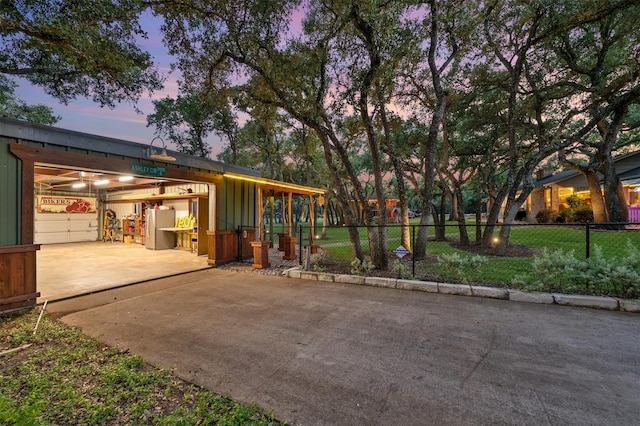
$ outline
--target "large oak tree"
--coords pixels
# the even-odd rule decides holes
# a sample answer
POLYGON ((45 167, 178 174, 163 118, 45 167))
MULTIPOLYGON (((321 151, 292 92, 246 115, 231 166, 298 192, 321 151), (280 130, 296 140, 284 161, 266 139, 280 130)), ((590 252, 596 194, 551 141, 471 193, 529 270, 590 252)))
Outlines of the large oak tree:
POLYGON ((84 1, 64 0, 56 1, 42 0, 20 1, 0 1, 0 73, 27 78, 34 85, 43 87, 46 92, 65 104, 79 96, 89 98, 103 106, 112 106, 121 101, 135 102, 143 92, 158 90, 161 86, 161 79, 154 67, 151 56, 139 47, 140 43, 146 36, 139 23, 139 14, 150 5, 143 0, 119 1, 106 0, 84 1))

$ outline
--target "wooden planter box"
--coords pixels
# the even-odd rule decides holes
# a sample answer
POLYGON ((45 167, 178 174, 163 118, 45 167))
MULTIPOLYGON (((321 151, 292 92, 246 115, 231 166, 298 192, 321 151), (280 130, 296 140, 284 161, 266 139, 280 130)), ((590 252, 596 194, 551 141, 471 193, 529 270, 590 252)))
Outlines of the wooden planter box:
POLYGON ((268 254, 270 243, 269 241, 252 241, 251 244, 253 251, 254 259, 253 268, 258 269, 262 269, 270 267, 269 259, 268 254))
MULTIPOLYGON (((212 266, 216 266, 237 261, 238 255, 238 230, 224 230, 222 231, 207 231, 208 255, 208 264, 212 266)), ((253 255, 253 250, 251 244, 255 239, 256 230, 249 228, 244 230, 241 238, 242 250, 241 256, 243 260, 250 259, 253 255)))
POLYGON ((285 247, 287 243, 288 245, 288 239, 289 241, 290 237, 287 233, 277 233, 278 237, 278 250, 281 251, 285 251, 285 247))
POLYGON ((33 308, 40 293, 36 291, 36 251, 40 249, 40 244, 32 244, 28 245, 6 246, 0 246, 0 313, 7 311, 24 308, 33 308))
POLYGON ((305 245, 304 247, 306 251, 307 247, 310 247, 310 254, 316 254, 318 250, 319 246, 320 245, 311 244, 313 245, 305 245))
POLYGON ((283 258, 287 260, 294 260, 297 258, 296 253, 296 248, 297 238, 295 237, 289 237, 286 241, 286 243, 284 247, 284 253, 285 251, 283 258))

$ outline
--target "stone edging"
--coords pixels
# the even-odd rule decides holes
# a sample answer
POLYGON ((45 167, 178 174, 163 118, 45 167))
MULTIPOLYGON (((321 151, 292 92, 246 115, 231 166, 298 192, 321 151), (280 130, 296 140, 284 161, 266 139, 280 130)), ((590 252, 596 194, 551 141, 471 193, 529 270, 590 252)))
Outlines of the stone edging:
POLYGON ((481 297, 541 304, 552 304, 608 310, 640 313, 640 299, 622 299, 610 297, 574 295, 554 293, 526 292, 502 288, 422 281, 376 277, 368 277, 320 272, 303 271, 297 267, 286 270, 281 274, 290 278, 294 278, 319 281, 380 287, 445 294, 481 297))

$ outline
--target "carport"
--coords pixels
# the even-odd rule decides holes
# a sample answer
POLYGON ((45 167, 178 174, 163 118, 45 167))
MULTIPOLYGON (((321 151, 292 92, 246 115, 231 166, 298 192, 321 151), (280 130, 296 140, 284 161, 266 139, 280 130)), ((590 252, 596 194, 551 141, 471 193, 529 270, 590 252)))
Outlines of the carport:
MULTIPOLYGON (((147 145, 8 119, 0 118, 0 199, 2 203, 2 220, 0 224, 0 312, 33 306, 40 295, 40 277, 48 280, 46 285, 54 285, 44 269, 38 267, 39 251, 43 245, 65 243, 56 249, 67 254, 58 256, 57 266, 67 262, 65 282, 56 278, 59 288, 72 289, 71 277, 81 275, 94 276, 96 281, 108 281, 107 276, 129 271, 124 280, 118 280, 117 285, 147 279, 144 271, 162 271, 166 265, 174 265, 164 276, 185 271, 176 259, 183 258, 188 269, 219 265, 253 257, 252 242, 265 239, 261 219, 263 191, 307 195, 313 204, 313 195, 321 194, 322 190, 265 179, 255 170, 169 151, 163 146, 147 145), (119 249, 129 253, 124 260, 105 256, 105 252, 115 253, 119 249), (118 248, 99 251, 104 240, 118 248), (172 212, 161 225, 159 219, 163 210, 172 212), (85 250, 96 258, 80 262, 85 250), (89 265, 101 272, 85 274, 89 265), (159 261, 164 256, 173 260, 159 261)), ((43 262, 48 252, 41 252, 43 262)))

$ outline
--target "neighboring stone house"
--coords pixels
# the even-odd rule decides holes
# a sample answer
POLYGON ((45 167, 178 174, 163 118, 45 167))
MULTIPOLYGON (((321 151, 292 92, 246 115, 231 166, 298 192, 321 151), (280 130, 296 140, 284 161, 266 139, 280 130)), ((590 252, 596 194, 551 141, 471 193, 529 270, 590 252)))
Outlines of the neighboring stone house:
MULTIPOLYGON (((568 170, 538 179, 532 192, 523 206, 528 222, 536 222, 536 214, 543 209, 559 210, 568 207, 566 201, 568 197, 575 194, 581 198, 588 204, 590 203, 590 195, 586 180, 582 174, 575 171, 568 170)), ((626 200, 629 210, 629 222, 640 222, 640 150, 631 153, 620 155, 614 159, 616 170, 622 182, 626 200)))

